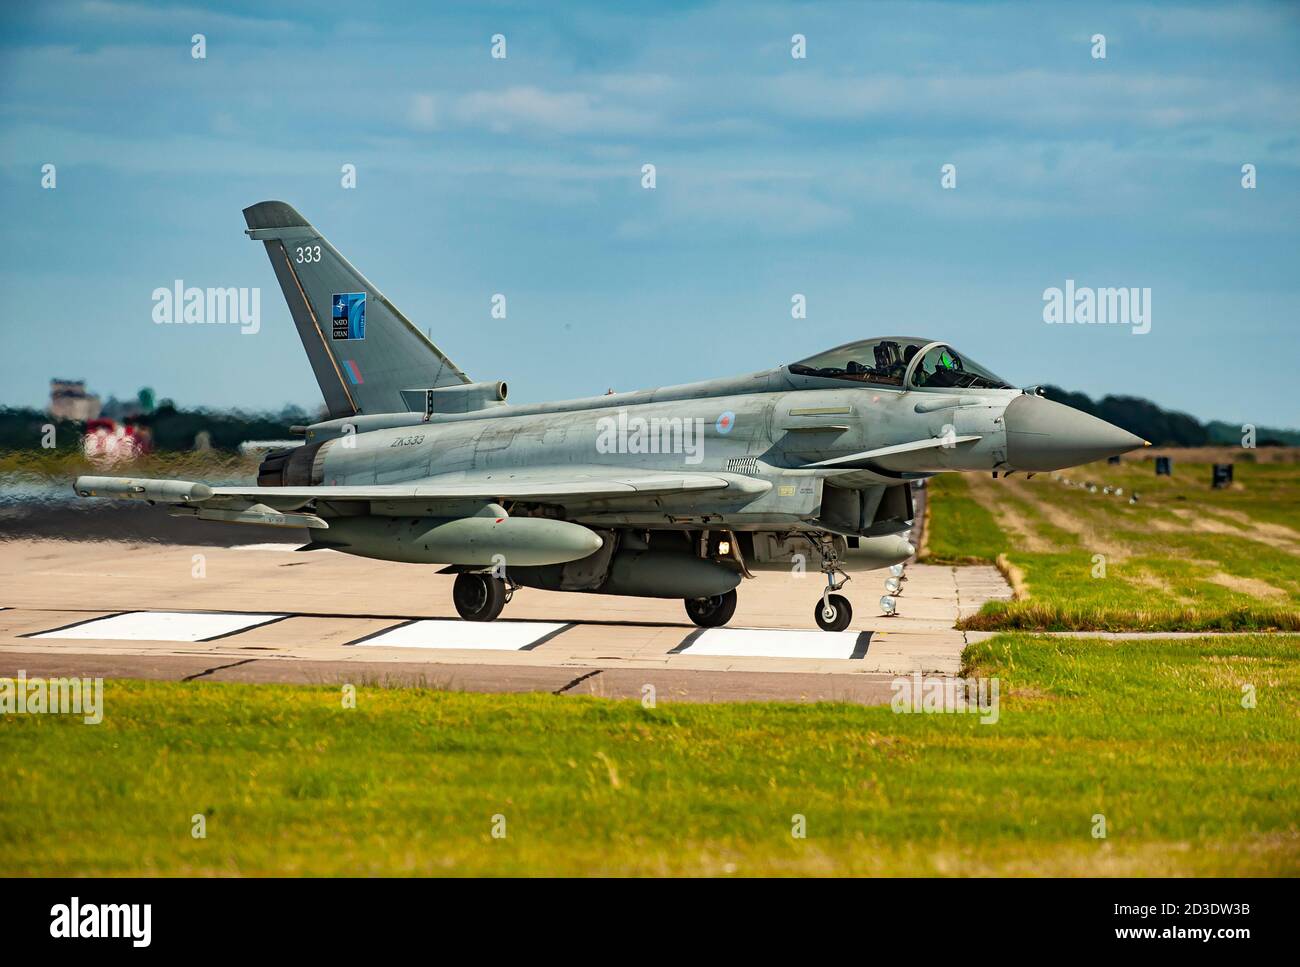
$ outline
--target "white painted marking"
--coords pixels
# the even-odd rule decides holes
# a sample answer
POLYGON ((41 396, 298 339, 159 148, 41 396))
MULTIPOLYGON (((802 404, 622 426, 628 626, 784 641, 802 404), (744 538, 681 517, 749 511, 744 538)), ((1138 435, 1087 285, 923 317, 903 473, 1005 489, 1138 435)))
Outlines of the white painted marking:
POLYGON ((307 546, 302 544, 278 543, 257 543, 253 544, 233 545, 227 549, 237 551, 261 551, 284 552, 296 552, 300 547, 307 546))
POLYGON ((196 642, 258 626, 283 617, 278 615, 199 612, 137 612, 97 619, 65 629, 34 635, 35 638, 196 642))
POLYGON ((771 658, 850 659, 858 641, 858 632, 839 632, 744 629, 707 629, 679 654, 730 657, 766 657, 771 658))
POLYGON ((510 621, 476 622, 441 619, 426 619, 396 628, 372 638, 357 642, 357 646, 371 646, 437 649, 520 650, 546 636, 566 627, 566 623, 526 622, 510 621))

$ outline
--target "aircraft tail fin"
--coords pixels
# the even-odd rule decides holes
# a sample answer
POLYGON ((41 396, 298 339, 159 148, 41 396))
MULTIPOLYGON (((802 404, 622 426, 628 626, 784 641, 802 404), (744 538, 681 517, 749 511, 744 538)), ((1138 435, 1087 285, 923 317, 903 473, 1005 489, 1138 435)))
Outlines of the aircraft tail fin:
POLYGON ((332 418, 408 410, 401 392, 469 383, 470 379, 336 250, 304 217, 284 201, 263 201, 244 210, 250 238, 263 242, 332 418))

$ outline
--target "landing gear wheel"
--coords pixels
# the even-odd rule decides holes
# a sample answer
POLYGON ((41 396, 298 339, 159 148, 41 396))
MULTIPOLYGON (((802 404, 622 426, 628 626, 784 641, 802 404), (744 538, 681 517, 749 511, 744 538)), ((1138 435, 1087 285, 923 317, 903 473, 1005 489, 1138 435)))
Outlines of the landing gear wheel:
POLYGON ((505 581, 489 574, 463 573, 457 576, 453 589, 453 602, 462 619, 470 621, 491 621, 497 618, 503 609, 507 599, 507 590, 505 581))
POLYGON ((693 599, 685 599, 685 608, 688 615, 695 624, 704 628, 719 627, 726 624, 733 617, 737 604, 737 592, 733 589, 722 595, 693 599))
POLYGON ((847 598, 838 594, 829 594, 824 602, 819 600, 815 608, 815 621, 823 631, 841 632, 847 629, 852 619, 852 607, 847 598))

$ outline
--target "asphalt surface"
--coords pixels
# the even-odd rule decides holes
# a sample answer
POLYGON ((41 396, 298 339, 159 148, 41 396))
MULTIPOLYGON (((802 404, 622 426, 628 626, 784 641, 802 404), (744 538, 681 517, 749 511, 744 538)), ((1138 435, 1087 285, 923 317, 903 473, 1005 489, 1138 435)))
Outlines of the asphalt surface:
POLYGON ((124 541, 145 544, 175 544, 224 547, 253 542, 282 543, 296 547, 307 542, 310 533, 305 529, 290 529, 248 525, 233 526, 189 517, 173 517, 163 508, 125 501, 112 502, 73 499, 0 503, 0 541, 26 539, 97 541, 124 541))
POLYGON ((957 674, 967 637, 952 627, 958 617, 1011 592, 995 569, 910 566, 898 616, 884 618, 877 607, 886 571, 858 573, 845 589, 856 613, 849 632, 832 636, 815 629, 812 612, 821 591, 821 576, 766 573, 741 585, 738 611, 726 629, 703 632, 688 621, 680 601, 521 590, 496 623, 461 623, 451 604, 451 579, 430 567, 369 561, 328 551, 298 552, 291 533, 170 518, 159 508, 114 507, 112 513, 71 511, 63 505, 0 516, 0 675, 70 675, 229 682, 418 686, 497 692, 531 691, 641 699, 652 691, 658 701, 815 701, 888 702, 897 676, 957 674))

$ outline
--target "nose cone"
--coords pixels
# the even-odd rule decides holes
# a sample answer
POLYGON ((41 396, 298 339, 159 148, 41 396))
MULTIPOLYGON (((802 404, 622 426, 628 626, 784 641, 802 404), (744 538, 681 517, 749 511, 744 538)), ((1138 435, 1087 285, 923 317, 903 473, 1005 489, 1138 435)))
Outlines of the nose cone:
POLYGON ((1070 407, 1035 396, 1023 395, 1014 399, 1007 407, 1004 417, 1007 440, 1007 461, 1014 469, 1033 472, 1064 469, 1130 451, 1147 445, 1144 440, 1116 426, 1070 407))

